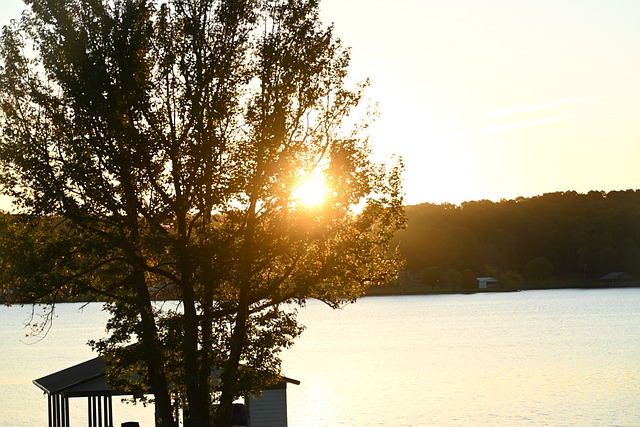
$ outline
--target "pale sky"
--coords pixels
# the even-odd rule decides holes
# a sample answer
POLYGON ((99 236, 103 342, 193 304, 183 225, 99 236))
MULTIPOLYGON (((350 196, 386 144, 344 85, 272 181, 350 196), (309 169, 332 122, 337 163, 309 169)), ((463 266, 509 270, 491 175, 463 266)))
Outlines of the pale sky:
MULTIPOLYGON (((321 0, 322 16, 326 23, 334 22, 338 36, 352 49, 351 75, 358 80, 371 77, 370 99, 379 103, 380 117, 370 131, 377 157, 384 159, 393 154, 403 156, 406 166, 404 181, 407 203, 459 203, 468 200, 528 197, 555 191, 626 190, 640 187, 640 0, 321 0)), ((23 7, 20 0, 0 0, 0 25, 17 16, 23 7)))

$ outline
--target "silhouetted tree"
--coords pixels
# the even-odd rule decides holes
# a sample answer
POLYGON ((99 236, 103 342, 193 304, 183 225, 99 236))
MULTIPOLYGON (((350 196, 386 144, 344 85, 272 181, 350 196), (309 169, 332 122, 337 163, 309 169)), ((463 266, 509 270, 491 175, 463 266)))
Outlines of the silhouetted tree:
POLYGON ((525 274, 525 278, 530 281, 539 283, 539 282, 550 279, 554 276, 554 268, 550 261, 544 257, 538 257, 527 262, 524 268, 525 274))
MULTIPOLYGON (((363 88, 345 88, 349 53, 334 36, 332 28, 320 25, 317 0, 270 1, 220 0, 26 0, 32 10, 3 31, 0 49, 1 165, 0 176, 3 192, 15 198, 16 208, 37 222, 44 237, 30 235, 33 245, 46 241, 47 251, 31 246, 42 272, 27 279, 18 252, 5 261, 20 291, 48 285, 71 294, 87 293, 105 299, 112 317, 108 325, 111 336, 94 344, 107 359, 111 382, 129 367, 143 366, 139 378, 149 385, 156 401, 158 425, 173 426, 172 401, 184 408, 194 426, 229 425, 233 400, 239 395, 259 391, 276 379, 280 368, 278 353, 302 332, 293 312, 283 309, 287 303, 303 304, 308 297, 318 298, 335 307, 354 300, 369 286, 389 282, 398 268, 395 255, 388 251, 388 241, 403 222, 400 164, 389 168, 372 163, 361 124, 350 130, 342 124, 360 102, 363 88), (306 177, 323 173, 328 190, 322 207, 304 207, 292 194, 306 177), (158 289, 170 290, 180 301, 182 310, 162 310, 151 304, 158 289), (213 367, 221 367, 218 415, 212 413, 213 384, 210 377, 213 367), (240 369, 243 361, 252 369, 240 369)), ((24 225, 5 228, 7 240, 29 235, 24 225)))
POLYGON ((432 287, 432 289, 439 285, 442 280, 443 274, 442 270, 439 267, 431 266, 422 270, 421 274, 421 278, 423 283, 432 287))

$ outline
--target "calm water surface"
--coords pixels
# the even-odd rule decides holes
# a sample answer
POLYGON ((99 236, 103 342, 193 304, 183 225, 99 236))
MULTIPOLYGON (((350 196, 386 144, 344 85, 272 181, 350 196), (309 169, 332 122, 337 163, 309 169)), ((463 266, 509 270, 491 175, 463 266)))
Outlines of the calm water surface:
MULTIPOLYGON (((337 312, 314 300, 300 312, 300 320, 308 327, 294 348, 283 353, 283 373, 303 383, 289 387, 289 426, 366 426, 640 426, 640 289, 610 289, 606 290, 563 290, 492 294, 364 298, 337 312)), ((38 342, 26 336, 22 325, 28 318, 28 308, 0 308, 0 426, 46 426, 46 397, 30 382, 34 379, 93 357, 85 341, 103 335, 106 316, 96 303, 80 310, 81 305, 67 304, 61 306, 48 337, 38 342)), ((148 409, 144 414, 117 403, 116 424, 132 419, 141 420, 143 427, 152 426, 148 409)), ((84 426, 85 402, 79 401, 73 415, 72 426, 84 426)))

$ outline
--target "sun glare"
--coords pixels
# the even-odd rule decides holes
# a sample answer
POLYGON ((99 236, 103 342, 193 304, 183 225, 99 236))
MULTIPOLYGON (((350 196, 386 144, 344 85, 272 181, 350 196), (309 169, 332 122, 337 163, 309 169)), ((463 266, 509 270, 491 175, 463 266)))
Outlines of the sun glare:
POLYGON ((294 190, 293 195, 294 200, 298 201, 303 205, 309 207, 315 207, 320 205, 323 203, 326 189, 324 176, 319 172, 318 172, 311 175, 309 178, 302 182, 298 188, 294 190))

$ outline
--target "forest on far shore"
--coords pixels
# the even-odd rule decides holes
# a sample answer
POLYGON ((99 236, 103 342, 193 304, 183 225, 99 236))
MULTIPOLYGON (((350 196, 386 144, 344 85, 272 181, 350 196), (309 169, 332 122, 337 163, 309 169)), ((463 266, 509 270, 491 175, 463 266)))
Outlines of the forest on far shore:
POLYGON ((478 288, 477 276, 490 276, 498 278, 501 289, 517 289, 543 287, 547 284, 556 284, 548 287, 577 286, 607 286, 600 278, 612 272, 623 272, 621 285, 637 285, 635 278, 640 276, 640 190, 605 192, 597 191, 581 194, 573 191, 549 193, 540 196, 495 202, 485 200, 466 202, 459 205, 426 203, 406 207, 407 228, 396 233, 395 242, 406 261, 405 270, 398 280, 400 284, 410 283, 429 286, 431 290, 470 290, 478 288))

